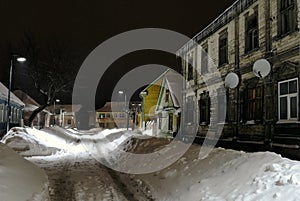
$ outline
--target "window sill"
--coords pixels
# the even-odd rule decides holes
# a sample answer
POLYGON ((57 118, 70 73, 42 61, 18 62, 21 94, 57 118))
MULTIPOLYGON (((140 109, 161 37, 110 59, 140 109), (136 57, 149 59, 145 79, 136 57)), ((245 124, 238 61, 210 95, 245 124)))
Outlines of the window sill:
POLYGON ((246 50, 244 56, 250 55, 250 54, 254 53, 260 49, 260 47, 256 47, 256 48, 250 50, 246 50))
POLYGON ((220 123, 216 123, 219 125, 228 125, 228 122, 218 122, 220 123))
POLYGON ((278 34, 275 38, 274 36, 273 40, 276 41, 280 40, 286 37, 295 33, 298 33, 299 31, 299 30, 297 27, 296 29, 283 34, 278 34))
POLYGON ((277 124, 300 124, 300 121, 296 120, 280 120, 275 123, 277 124))
POLYGON ((220 65, 219 63, 218 68, 222 68, 230 64, 228 63, 230 62, 226 62, 221 64, 220 65))

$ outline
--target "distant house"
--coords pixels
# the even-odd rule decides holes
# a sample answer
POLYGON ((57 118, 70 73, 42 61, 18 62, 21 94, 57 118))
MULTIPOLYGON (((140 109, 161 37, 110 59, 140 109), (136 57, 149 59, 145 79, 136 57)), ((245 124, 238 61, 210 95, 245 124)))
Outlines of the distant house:
MULTIPOLYGON (((13 93, 25 104, 23 116, 25 120, 29 118, 34 110, 41 106, 40 105, 39 103, 38 103, 31 97, 27 94, 21 90, 15 90, 13 93)), ((32 123, 32 126, 38 128, 42 128, 45 126, 46 116, 47 114, 51 114, 50 113, 49 111, 45 109, 36 116, 32 123)))
POLYGON ((141 104, 137 102, 135 103, 130 103, 129 106, 129 111, 126 112, 125 107, 125 103, 123 102, 106 102, 104 106, 96 111, 96 120, 99 127, 107 129, 118 128, 131 128, 133 129, 139 127, 140 113, 140 108, 141 104))
MULTIPOLYGON (((10 95, 11 115, 10 127, 17 126, 19 126, 23 124, 22 111, 24 107, 25 104, 16 96, 12 93, 10 95)), ((8 109, 7 104, 8 90, 0 81, 0 132, 1 136, 6 131, 7 119, 7 113, 8 109)))
POLYGON ((57 125, 63 127, 76 127, 76 125, 78 122, 76 120, 76 113, 81 109, 81 105, 52 105, 46 108, 52 113, 48 115, 46 119, 46 124, 48 127, 52 125, 57 125))
POLYGON ((140 94, 143 99, 142 117, 144 124, 144 128, 149 129, 149 123, 151 125, 150 129, 154 129, 153 133, 176 134, 178 131, 181 120, 181 113, 180 106, 182 95, 181 96, 182 86, 182 79, 180 75, 170 70, 168 70, 159 77, 141 92, 140 94))

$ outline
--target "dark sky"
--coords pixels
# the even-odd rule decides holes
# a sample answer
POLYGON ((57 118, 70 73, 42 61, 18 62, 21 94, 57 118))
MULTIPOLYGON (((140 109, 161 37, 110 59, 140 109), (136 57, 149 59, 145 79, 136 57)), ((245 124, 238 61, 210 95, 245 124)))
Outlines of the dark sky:
MULTIPOLYGON (((208 24, 234 2, 234 0, 212 0, 208 1, 194 0, 187 1, 167 0, 152 1, 138 0, 53 0, 51 1, 25 0, 6 1, 2 0, 0 4, 0 22, 1 26, 0 37, 0 60, 1 68, 0 81, 6 84, 8 79, 9 57, 8 43, 14 44, 21 38, 24 33, 30 31, 41 41, 50 41, 56 39, 70 41, 74 50, 80 59, 78 69, 81 63, 92 50, 104 41, 120 33, 134 29, 143 28, 160 28, 169 29, 186 35, 192 37, 208 24)), ((174 66, 174 55, 152 51, 146 51, 128 55, 117 60, 111 67, 106 76, 102 79, 103 87, 99 89, 97 101, 98 105, 102 105, 104 101, 108 100, 115 81, 111 79, 112 76, 118 78, 129 69, 131 69, 137 66, 152 63, 158 63, 170 66, 174 66)), ((65 98, 66 103, 71 99, 65 98)), ((29 95, 35 96, 33 92, 29 95)))

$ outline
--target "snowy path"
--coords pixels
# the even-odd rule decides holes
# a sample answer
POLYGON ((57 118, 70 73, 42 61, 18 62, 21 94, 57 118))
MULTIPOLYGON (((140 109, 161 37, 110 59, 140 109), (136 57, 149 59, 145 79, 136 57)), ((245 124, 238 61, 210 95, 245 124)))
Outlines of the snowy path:
POLYGON ((127 198, 132 198, 129 192, 128 194, 126 187, 120 188, 120 182, 116 181, 119 178, 112 178, 109 173, 108 170, 97 161, 91 157, 83 156, 82 157, 78 156, 75 158, 71 156, 67 156, 49 160, 43 157, 29 158, 28 159, 45 170, 48 176, 50 184, 49 188, 51 200, 54 201, 97 201, 101 200, 106 201, 127 201, 125 200, 135 201, 127 198))

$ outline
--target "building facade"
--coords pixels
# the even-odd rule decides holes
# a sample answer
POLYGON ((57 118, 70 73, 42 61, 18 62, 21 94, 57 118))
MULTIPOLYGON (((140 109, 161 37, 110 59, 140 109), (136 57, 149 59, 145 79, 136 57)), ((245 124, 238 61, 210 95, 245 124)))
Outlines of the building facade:
MULTIPOLYGON (((10 104, 11 108, 10 123, 10 128, 16 126, 23 126, 23 111, 25 104, 16 96, 11 92, 10 93, 10 104)), ((7 124, 8 102, 8 90, 1 82, 0 85, 0 137, 2 137, 2 135, 6 133, 7 124)))
POLYGON ((299 76, 300 72, 299 39, 299 23, 300 19, 299 8, 299 1, 293 0, 238 0, 203 30, 177 52, 186 81, 192 89, 192 93, 184 92, 184 99, 188 113, 186 122, 198 125, 198 137, 205 137, 209 126, 213 123, 225 124, 221 137, 242 140, 254 140, 274 143, 281 142, 282 136, 297 136, 300 130, 299 76), (257 77, 253 72, 253 64, 260 59, 266 59, 271 65, 271 72, 265 77, 257 77), (236 88, 221 90, 226 76, 233 72, 239 76, 239 83, 236 88), (222 118, 215 118, 213 113, 216 109, 225 111, 226 115, 222 118), (217 72, 222 79, 218 81, 213 80, 217 72), (211 104, 225 99, 226 104, 211 104), (192 112, 195 106, 198 112, 192 112))
POLYGON ((119 128, 123 128, 134 129, 139 128, 140 124, 140 121, 141 103, 137 102, 130 102, 129 105, 129 111, 125 111, 125 102, 106 102, 104 106, 96 111, 96 121, 98 125, 96 126, 107 129, 119 128))

